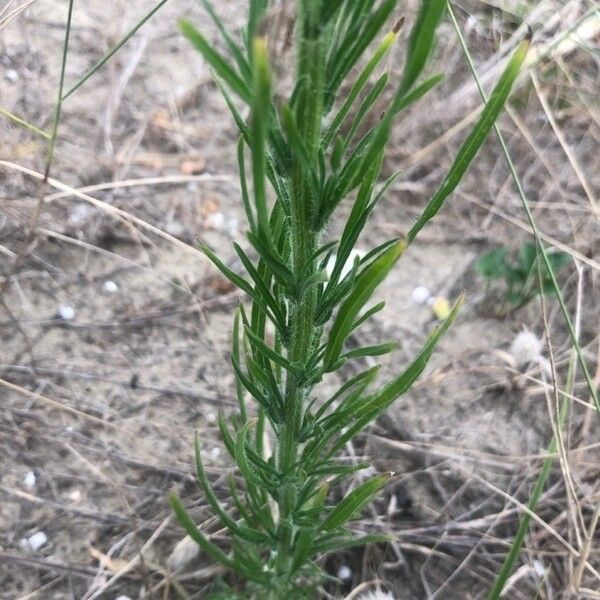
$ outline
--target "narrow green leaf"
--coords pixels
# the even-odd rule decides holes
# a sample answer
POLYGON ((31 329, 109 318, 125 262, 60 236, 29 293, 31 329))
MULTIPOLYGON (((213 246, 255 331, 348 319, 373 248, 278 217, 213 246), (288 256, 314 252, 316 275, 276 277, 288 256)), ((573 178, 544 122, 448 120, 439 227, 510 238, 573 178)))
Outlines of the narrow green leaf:
POLYGON ((407 392, 426 367, 435 348, 454 320, 463 302, 462 296, 455 304, 450 314, 443 324, 435 330, 417 356, 405 371, 365 401, 363 405, 357 411, 358 417, 353 425, 349 427, 335 444, 328 455, 332 455, 345 445, 345 443, 383 412, 401 395, 407 392))
POLYGON ((375 379, 379 372, 381 367, 379 364, 360 373, 343 384, 319 409, 315 415, 315 419, 318 420, 334 402, 348 393, 358 391, 360 393, 375 379))
POLYGON ((0 115, 5 117, 9 120, 20 126, 33 132, 49 140, 51 139, 51 135, 43 130, 28 122, 14 114, 4 109, 0 108, 0 115))
POLYGON ((271 241, 269 222, 269 212, 267 204, 266 187, 266 146, 268 123, 271 106, 271 81, 268 63, 266 40, 262 38, 254 38, 253 45, 254 94, 252 99, 251 122, 251 149, 253 173, 254 193, 257 213, 259 236, 271 247, 271 241))
POLYGON ((268 0, 250 0, 249 6, 247 35, 248 39, 248 47, 250 51, 252 41, 257 33, 258 26, 267 8, 268 0))
POLYGON ((240 137, 237 148, 238 167, 242 198, 243 204, 251 231, 256 231, 256 224, 249 197, 246 173, 244 152, 245 148, 244 138, 240 137))
MULTIPOLYGON (((362 55, 382 28, 397 4, 397 0, 385 0, 381 4, 367 19, 363 19, 364 25, 359 35, 348 35, 345 44, 343 44, 332 65, 334 69, 329 78, 330 88, 334 93, 337 90, 346 76, 352 68, 359 60, 362 55)), ((388 43, 393 42, 395 35, 388 43)))
POLYGON ((256 425, 258 419, 254 418, 241 427, 236 436, 234 449, 236 462, 239 469, 243 476, 247 481, 260 488, 265 487, 267 483, 250 463, 249 460, 246 446, 247 440, 247 435, 250 429, 256 425))
POLYGON ((275 325, 279 328, 283 327, 285 322, 281 308, 258 271, 241 247, 236 243, 233 244, 235 250, 255 285, 254 292, 261 297, 263 303, 269 307, 275 317, 275 325))
POLYGON ((354 288, 339 310, 331 329, 323 359, 324 367, 326 372, 332 369, 339 358, 346 340, 361 309, 371 296, 376 288, 383 280, 401 255, 407 245, 403 242, 398 242, 392 246, 381 256, 360 273, 356 281, 354 288))
POLYGON ((210 558, 232 570, 237 570, 233 561, 217 546, 212 542, 199 530, 187 511, 179 498, 174 492, 169 495, 169 501, 177 519, 187 533, 200 547, 210 558))
POLYGON ((365 482, 347 495, 332 511, 321 525, 322 531, 332 531, 343 525, 357 514, 376 494, 387 482, 391 476, 391 473, 386 473, 375 477, 365 482))
POLYGON ((394 115, 396 115, 401 111, 420 99, 439 83, 443 80, 444 75, 438 74, 427 79, 416 87, 404 95, 396 97, 389 111, 394 115))
POLYGON ((255 334, 248 326, 245 330, 245 332, 253 346, 254 345, 265 357, 279 365, 291 373, 297 375, 299 374, 299 370, 284 357, 277 353, 255 334))
POLYGON ((227 527, 233 534, 238 536, 251 542, 259 544, 267 542, 268 537, 256 530, 240 526, 227 512, 223 507, 211 487, 205 472, 202 460, 198 435, 196 432, 195 439, 195 456, 197 480, 205 494, 206 498, 213 509, 220 519, 223 525, 227 527))
POLYGON ((442 206, 445 200, 455 189, 492 128, 508 97, 513 84, 517 77, 531 42, 527 39, 520 44, 507 65, 483 110, 479 120, 466 140, 461 147, 452 166, 443 181, 439 189, 432 198, 417 222, 411 229, 408 235, 408 243, 412 242, 419 232, 429 220, 435 216, 442 206))
POLYGON ((360 327, 363 324, 371 317, 378 312, 380 312, 385 306, 385 302, 380 302, 360 315, 353 325, 351 330, 354 331, 360 327))
POLYGON ((342 358, 349 359, 370 356, 379 356, 390 353, 396 349, 398 345, 396 342, 391 342, 378 345, 369 346, 358 348, 344 354, 342 358))
POLYGON ((395 536, 380 534, 372 534, 359 537, 355 537, 348 539, 331 540, 325 541, 316 540, 311 551, 319 554, 333 552, 338 552, 342 550, 346 550, 370 544, 381 543, 389 543, 395 540, 395 536))
POLYGON ((203 4, 222 36, 237 65, 240 72, 244 79, 249 83, 252 81, 252 72, 249 64, 242 52, 240 48, 231 37, 227 31, 222 21, 217 14, 212 4, 209 0, 201 0, 203 4))
POLYGON ((445 8, 445 0, 426 0, 420 3, 420 9, 409 39, 406 61, 398 95, 403 96, 410 90, 424 68, 434 43, 436 29, 443 15, 445 8))
POLYGON ((363 69, 351 89, 346 99, 335 116, 323 139, 323 147, 327 148, 338 132, 345 119, 354 105, 359 94, 366 84, 377 66, 390 50, 398 35, 397 28, 386 35, 372 57, 363 69))
MULTIPOLYGON (((232 339, 232 358, 238 365, 240 361, 239 342, 239 332, 240 310, 239 308, 235 312, 232 339)), ((236 376, 236 393, 241 416, 243 421, 247 421, 248 417, 247 413, 247 409, 244 396, 244 390, 240 381, 236 376)))
POLYGON ((248 104, 252 104, 252 94, 247 84, 221 54, 214 49, 213 45, 209 43, 203 35, 188 21, 184 19, 180 21, 180 27, 183 34, 199 51, 221 79, 237 94, 248 104))
POLYGON ((149 19, 157 13, 160 8, 169 0, 161 0, 139 21, 135 24, 133 28, 129 30, 125 36, 96 63, 62 96, 62 100, 64 100, 74 93, 80 87, 114 56, 118 51, 149 19))

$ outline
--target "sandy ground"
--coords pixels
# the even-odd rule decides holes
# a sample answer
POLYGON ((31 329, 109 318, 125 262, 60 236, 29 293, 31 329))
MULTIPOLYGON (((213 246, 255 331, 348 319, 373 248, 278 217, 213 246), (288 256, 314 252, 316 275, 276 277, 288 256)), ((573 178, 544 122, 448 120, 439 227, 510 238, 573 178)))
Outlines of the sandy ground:
MULTIPOLYGON (((223 475, 231 470, 216 436, 216 415, 234 410, 233 381, 228 361, 232 311, 242 298, 207 262, 194 245, 200 236, 238 269, 230 243, 244 233, 234 157, 236 131, 206 66, 176 31, 176 18, 185 14, 211 33, 212 27, 195 2, 172 0, 99 72, 65 102, 52 176, 60 183, 50 188, 33 238, 27 236, 40 195, 35 173, 44 170, 44 140, 5 120, 0 123, 0 268, 2 291, 0 326, 0 598, 204 598, 217 572, 201 557, 175 575, 165 560, 182 535, 166 504, 166 492, 176 488, 208 530, 216 531, 191 475, 193 431, 199 429, 216 489, 226 490, 223 475), (45 542, 35 549, 26 541, 42 532, 45 542)), ((549 377, 537 363, 516 365, 507 350, 524 326, 545 340, 544 358, 551 357, 539 302, 499 318, 499 295, 474 274, 473 261, 487 249, 504 243, 515 251, 528 236, 524 215, 497 144, 490 140, 448 207, 407 253, 379 293, 388 304, 361 336, 360 342, 399 341, 399 351, 385 363, 384 377, 412 358, 436 322, 430 306, 414 302, 413 292, 419 285, 451 301, 466 291, 466 306, 421 381, 350 451, 399 474, 394 485, 361 523, 362 528, 398 532, 396 545, 326 559, 332 573, 349 564, 353 578, 328 592, 339 595, 360 582, 378 577, 401 598, 481 598, 517 524, 512 496, 525 502, 552 432, 547 403, 553 397, 549 377)), ((577 259, 559 276, 567 304, 576 318, 591 374, 598 373, 598 280, 600 229, 594 207, 599 188, 597 66, 590 49, 599 42, 593 38, 524 75, 502 124, 542 232, 577 259)), ((445 56, 446 83, 398 123, 387 169, 403 168, 403 174, 382 205, 361 244, 368 249, 389 235, 404 234, 447 167, 478 102, 450 23, 444 23, 436 61, 445 56)), ((573 402, 565 444, 572 452, 556 467, 539 512, 550 529, 535 524, 510 598, 570 598, 568 589, 578 561, 555 536, 580 549, 598 497, 597 421, 588 407, 573 402)), ((66 3, 39 0, 0 29, 0 106, 49 129, 59 72, 66 3)), ((113 45, 148 8, 147 2, 76 3, 66 74, 68 87, 113 45)), ((518 8, 494 9, 492 3, 464 2, 458 15, 483 73, 519 21, 518 8)), ((542 2, 531 8, 542 45, 589 10, 588 4, 542 2)), ((546 317, 560 387, 564 384, 571 343, 556 301, 549 297, 546 317)), ((233 29, 243 21, 242 3, 230 2, 223 16, 233 29)), ((588 403, 588 393, 578 371, 574 399, 588 403)), ((581 585, 598 590, 600 582, 587 573, 581 585)), ((599 567, 594 543, 588 561, 599 567)))

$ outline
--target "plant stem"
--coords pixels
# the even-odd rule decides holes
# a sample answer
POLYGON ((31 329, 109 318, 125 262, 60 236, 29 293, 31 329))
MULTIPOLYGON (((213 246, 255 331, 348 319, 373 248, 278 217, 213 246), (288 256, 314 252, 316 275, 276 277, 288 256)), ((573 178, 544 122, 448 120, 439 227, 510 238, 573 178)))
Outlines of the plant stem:
MULTIPOLYGON (((316 266, 315 255, 319 242, 320 235, 313 227, 316 203, 311 187, 309 174, 301 163, 293 165, 291 176, 291 264, 297 286, 297 296, 292 300, 290 310, 290 341, 288 349, 288 358, 291 363, 304 367, 313 353, 319 337, 320 330, 315 323, 317 303, 317 288, 313 285, 304 287, 304 282, 315 273, 316 266)), ((278 502, 280 519, 278 534, 277 562, 279 574, 284 574, 289 570, 293 554, 294 518, 297 507, 297 491, 302 482, 295 466, 297 461, 300 432, 310 385, 304 378, 288 373, 284 398, 284 421, 278 432, 278 468, 284 479, 278 502)), ((301 134, 311 156, 316 158, 320 141, 323 108, 322 103, 322 91, 324 71, 322 41, 318 39, 301 39, 298 65, 299 79, 309 82, 298 107, 301 134)))

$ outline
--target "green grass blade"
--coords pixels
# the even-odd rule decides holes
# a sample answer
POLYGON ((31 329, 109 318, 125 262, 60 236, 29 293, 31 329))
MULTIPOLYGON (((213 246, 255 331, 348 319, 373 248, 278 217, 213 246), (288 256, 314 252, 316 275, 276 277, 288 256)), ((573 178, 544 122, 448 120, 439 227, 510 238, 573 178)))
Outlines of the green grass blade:
POLYGON ((418 221, 411 229, 407 237, 410 244, 416 236, 426 223, 437 214, 444 202, 455 189, 459 183, 468 167, 481 147, 499 115, 510 93, 513 84, 517 77, 530 45, 530 39, 525 39, 519 46, 511 58, 486 104, 478 121, 468 137, 461 147, 449 171, 435 195, 431 199, 418 221))
POLYGON ((39 135, 49 140, 51 139, 51 135, 45 131, 28 122, 14 114, 0 107, 0 115, 3 116, 14 123, 39 135))
POLYGON ((153 17, 163 5, 165 5, 168 0, 161 0, 158 4, 145 15, 132 29, 128 31, 126 35, 112 48, 96 63, 62 96, 62 100, 64 100, 74 93, 78 89, 113 57, 120 49, 148 20, 153 17))
POLYGON ((244 151, 245 149, 245 144, 243 136, 241 136, 238 143, 237 150, 238 166, 241 190, 242 199, 244 207, 250 228, 251 231, 256 231, 256 225, 253 212, 251 207, 246 174, 244 151))

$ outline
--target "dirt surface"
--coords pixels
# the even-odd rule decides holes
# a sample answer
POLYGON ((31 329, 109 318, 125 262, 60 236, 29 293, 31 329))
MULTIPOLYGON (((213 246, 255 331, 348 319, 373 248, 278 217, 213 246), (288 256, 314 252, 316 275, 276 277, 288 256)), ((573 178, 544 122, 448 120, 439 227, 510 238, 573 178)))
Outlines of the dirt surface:
MULTIPOLYGON (((200 557, 175 574, 166 560, 183 533, 172 518, 165 496, 176 488, 205 528, 221 538, 192 478, 192 438, 199 429, 211 476, 223 492, 230 467, 217 437, 217 414, 235 409, 229 354, 232 312, 243 297, 212 269, 195 245, 201 237, 238 269, 230 243, 243 237, 244 227, 235 166, 236 129, 205 65, 177 32, 176 19, 185 14, 216 39, 214 28, 195 2, 172 0, 98 73, 65 101, 51 177, 39 221, 35 221, 45 157, 45 140, 3 119, 0 125, 0 599, 204 598, 218 571, 200 557), (45 541, 34 549, 30 537, 43 533, 45 541)), ((415 302, 415 288, 426 287, 432 296, 452 301, 465 291, 465 307, 419 383, 349 452, 397 474, 394 485, 359 526, 399 534, 396 545, 328 558, 326 565, 334 575, 343 564, 351 567, 351 580, 327 591, 337 596, 376 576, 400 598, 482 598, 518 521, 510 495, 525 502, 551 437, 552 378, 537 361, 517 365, 508 349, 524 326, 545 341, 542 357, 553 360, 563 387, 572 346, 555 298, 546 299, 547 333, 539 302, 499 317, 500 295, 474 273, 473 263, 485 250, 505 243, 513 251, 529 237, 527 223, 497 143, 490 140, 449 205, 404 257, 379 293, 388 305, 361 334, 360 342, 398 340, 400 349, 384 363, 382 379, 397 371, 416 354, 437 320, 430 304, 415 302)), ((593 207, 599 191, 597 65, 588 47, 597 47, 597 36, 539 65, 523 78, 502 124, 542 233, 576 258, 560 277, 567 306, 573 314, 592 375, 598 372, 600 226, 593 207), (551 106, 554 128, 543 103, 551 106)), ((391 236, 405 233, 433 190, 466 132, 465 119, 479 104, 450 22, 445 22, 432 71, 445 70, 445 84, 398 123, 387 168, 403 170, 360 244, 367 249, 391 236)), ((574 450, 554 472, 539 513, 552 530, 536 524, 510 598, 570 598, 568 591, 577 562, 552 532, 579 549, 598 498, 598 478, 597 421, 589 407, 573 402, 565 445, 574 450)), ((66 2, 39 0, 4 24, 0 15, 0 106, 48 130, 59 76, 66 2)), ((65 79, 68 88, 148 10, 148 2, 134 0, 109 3, 76 3, 65 79)), ((490 3, 460 3, 460 21, 483 74, 491 70, 520 17, 512 2, 502 11, 490 3)), ((555 39, 565 23, 575 23, 589 8, 584 2, 528 4, 541 44, 555 39)), ((244 22, 243 3, 229 0, 222 16, 234 30, 244 22)), ((577 401, 590 402, 578 369, 573 394, 577 401)), ((599 590, 600 582, 586 571, 582 587, 599 590)), ((414 1, 405 8, 408 23, 414 14, 414 1)), ((594 543, 588 561, 599 567, 594 543)), ((392 59, 401 67, 401 49, 392 59)))

